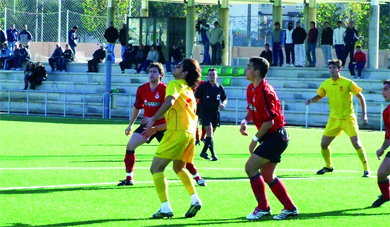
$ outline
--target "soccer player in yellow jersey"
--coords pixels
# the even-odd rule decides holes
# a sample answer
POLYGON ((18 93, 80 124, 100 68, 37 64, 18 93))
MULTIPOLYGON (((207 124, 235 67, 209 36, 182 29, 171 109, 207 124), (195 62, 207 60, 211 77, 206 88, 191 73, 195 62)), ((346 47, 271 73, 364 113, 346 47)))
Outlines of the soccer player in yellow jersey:
POLYGON ((349 137, 354 147, 363 166, 364 172, 363 177, 368 177, 370 173, 367 160, 366 153, 359 138, 358 131, 358 123, 354 112, 352 98, 352 94, 358 98, 360 102, 362 110, 361 119, 365 125, 367 122, 367 116, 365 99, 361 91, 363 90, 352 81, 340 75, 342 61, 336 59, 329 62, 329 70, 331 77, 323 82, 317 91, 318 95, 314 96, 313 98, 306 101, 306 106, 313 102, 317 102, 328 95, 328 102, 330 110, 329 119, 325 128, 321 143, 321 152, 325 162, 327 165, 316 173, 321 175, 327 172, 333 172, 333 166, 330 155, 331 151, 329 146, 336 136, 340 135, 343 130, 349 137))
POLYGON ((168 164, 173 160, 173 169, 181 180, 191 198, 191 205, 185 216, 187 218, 194 217, 201 207, 201 202, 196 191, 190 175, 185 169, 185 164, 193 162, 195 143, 194 138, 197 124, 196 107, 196 101, 192 89, 198 85, 201 75, 201 70, 199 64, 196 60, 187 58, 182 62, 176 65, 173 74, 175 80, 171 81, 167 84, 166 90, 165 101, 153 117, 146 120, 147 124, 147 130, 151 130, 155 121, 159 119, 165 114, 166 124, 166 131, 162 140, 156 151, 150 170, 152 174, 157 193, 161 203, 161 207, 152 217, 156 219, 160 219, 165 217, 169 218, 173 216, 172 210, 168 198, 168 188, 167 179, 165 178, 164 171, 168 164))

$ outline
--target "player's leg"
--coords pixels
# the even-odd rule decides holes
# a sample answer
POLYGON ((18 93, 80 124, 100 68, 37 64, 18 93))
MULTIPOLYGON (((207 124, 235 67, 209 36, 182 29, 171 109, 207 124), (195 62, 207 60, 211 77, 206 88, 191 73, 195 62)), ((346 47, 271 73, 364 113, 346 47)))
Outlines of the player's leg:
POLYGON ((206 182, 205 181, 199 174, 193 163, 186 163, 186 168, 192 175, 194 179, 200 187, 201 186, 206 186, 206 182))
POLYGON ((161 203, 161 207, 160 208, 152 217, 156 219, 160 219, 166 217, 172 217, 173 215, 171 207, 169 203, 168 194, 168 182, 164 174, 164 171, 166 167, 170 162, 172 160, 156 157, 154 157, 152 163, 150 170, 153 177, 153 181, 159 198, 161 203))
POLYGON ((356 136, 350 137, 350 139, 356 151, 361 162, 363 166, 364 173, 363 177, 368 177, 370 174, 367 158, 366 153, 364 147, 363 147, 358 135, 356 136))
POLYGON ((210 118, 209 114, 202 114, 202 125, 205 129, 207 133, 207 135, 206 139, 204 143, 204 146, 201 152, 200 156, 205 159, 209 159, 208 154, 207 156, 207 151, 209 148, 212 141, 212 133, 213 131, 211 126, 212 126, 211 122, 211 118, 210 118))
POLYGON ((271 211, 266 196, 265 188, 265 184, 264 180, 259 171, 263 166, 271 161, 258 155, 253 153, 247 161, 245 166, 245 170, 250 181, 251 187, 258 204, 254 211, 250 214, 245 217, 249 220, 258 220, 263 217, 270 215, 271 211))
POLYGON ((132 185, 134 184, 133 179, 133 170, 135 163, 136 160, 135 149, 139 146, 146 142, 146 141, 143 136, 139 133, 138 132, 134 132, 131 137, 127 145, 126 150, 124 161, 126 169, 126 179, 121 181, 118 185, 119 186, 123 186, 132 185))
POLYGON ((390 200, 390 188, 388 176, 390 175, 390 153, 389 151, 380 166, 378 170, 377 176, 378 180, 378 187, 380 188, 381 194, 377 200, 372 204, 372 207, 378 207, 382 205, 384 203, 390 200))
POLYGON ((322 139, 321 140, 321 153, 323 158, 325 162, 325 167, 324 167, 318 171, 317 170, 317 174, 321 175, 327 172, 332 172, 333 170, 333 165, 331 159, 331 151, 329 146, 334 139, 336 137, 331 137, 323 135, 322 139))

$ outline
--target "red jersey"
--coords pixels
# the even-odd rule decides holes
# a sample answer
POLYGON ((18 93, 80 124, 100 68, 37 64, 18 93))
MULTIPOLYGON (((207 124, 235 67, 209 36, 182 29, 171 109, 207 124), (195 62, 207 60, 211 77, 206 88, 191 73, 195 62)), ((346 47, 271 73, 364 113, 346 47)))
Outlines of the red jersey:
MULTIPOLYGON (((165 100, 166 86, 164 83, 159 83, 157 87, 155 89, 151 89, 150 84, 150 82, 148 82, 138 87, 137 91, 136 100, 134 106, 135 108, 140 109, 144 108, 144 116, 147 117, 152 117, 159 109, 165 100)), ((156 125, 160 125, 166 123, 165 118, 158 120, 153 124, 156 125)))
POLYGON ((384 111, 383 114, 383 119, 385 127, 385 137, 386 139, 390 139, 390 105, 388 105, 384 111))
POLYGON ((247 91, 247 98, 248 106, 247 108, 250 113, 251 119, 259 130, 264 122, 268 121, 273 120, 274 122, 273 126, 268 130, 267 134, 277 131, 280 128, 285 125, 285 121, 281 109, 281 105, 276 93, 271 85, 264 79, 255 89, 252 83, 248 86, 247 91))
POLYGON ((366 58, 366 54, 362 51, 358 52, 357 51, 354 55, 354 62, 355 60, 357 64, 358 64, 363 61, 366 62, 367 62, 366 58))

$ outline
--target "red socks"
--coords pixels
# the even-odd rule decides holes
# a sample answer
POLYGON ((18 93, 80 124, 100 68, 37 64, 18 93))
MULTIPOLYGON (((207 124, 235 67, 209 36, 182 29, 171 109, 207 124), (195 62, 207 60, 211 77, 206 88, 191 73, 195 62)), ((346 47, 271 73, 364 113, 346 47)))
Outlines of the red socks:
POLYGON ((384 199, 386 200, 390 200, 390 190, 389 179, 386 180, 388 181, 382 182, 378 182, 378 185, 380 189, 384 199))
MULTIPOLYGON (((126 172, 130 173, 134 171, 133 170, 135 164, 136 158, 134 150, 126 150, 126 153, 124 161, 126 169, 126 172)), ((132 178, 128 176, 127 178, 131 178, 130 179, 132 178)))
POLYGON ((265 192, 265 185, 263 177, 259 173, 254 176, 250 178, 250 183, 254 194, 258 203, 258 208, 262 209, 263 210, 267 210, 269 207, 265 192))
POLYGON ((201 140, 204 140, 206 135, 206 130, 203 126, 202 129, 201 140))
POLYGON ((196 131, 196 142, 200 141, 199 140, 199 130, 197 126, 196 131))
POLYGON ((276 178, 269 186, 273 193, 284 206, 284 209, 291 210, 292 210, 296 207, 295 206, 292 201, 288 194, 286 189, 283 183, 277 178, 276 178))

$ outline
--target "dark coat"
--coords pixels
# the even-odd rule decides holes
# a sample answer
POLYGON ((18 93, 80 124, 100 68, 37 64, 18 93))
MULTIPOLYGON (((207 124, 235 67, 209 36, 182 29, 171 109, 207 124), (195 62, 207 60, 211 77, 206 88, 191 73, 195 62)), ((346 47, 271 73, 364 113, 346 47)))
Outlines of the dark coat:
POLYGON ((117 29, 113 27, 110 27, 105 30, 104 36, 108 43, 115 43, 119 36, 118 30, 117 29))

